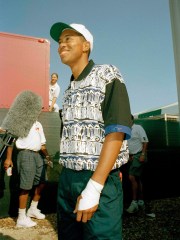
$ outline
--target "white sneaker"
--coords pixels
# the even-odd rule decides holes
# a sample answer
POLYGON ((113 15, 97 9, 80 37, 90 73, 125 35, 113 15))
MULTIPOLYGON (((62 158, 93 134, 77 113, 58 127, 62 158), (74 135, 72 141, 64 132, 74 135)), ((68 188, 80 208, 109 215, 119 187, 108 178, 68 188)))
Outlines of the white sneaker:
POLYGON ((36 208, 36 209, 29 208, 27 212, 27 216, 30 217, 38 219, 44 219, 45 217, 45 215, 41 213, 41 211, 40 210, 36 208))
POLYGON ((133 200, 130 205, 128 209, 125 210, 129 213, 134 213, 138 211, 138 206, 137 202, 133 200))
POLYGON ((146 216, 153 218, 157 217, 156 216, 155 213, 146 213, 146 216))
POLYGON ((138 202, 138 207, 142 209, 145 209, 145 205, 144 200, 138 200, 137 204, 138 202))
POLYGON ((30 219, 32 218, 25 216, 27 217, 22 217, 17 219, 17 222, 16 227, 22 227, 26 228, 33 227, 37 225, 38 224, 30 219))

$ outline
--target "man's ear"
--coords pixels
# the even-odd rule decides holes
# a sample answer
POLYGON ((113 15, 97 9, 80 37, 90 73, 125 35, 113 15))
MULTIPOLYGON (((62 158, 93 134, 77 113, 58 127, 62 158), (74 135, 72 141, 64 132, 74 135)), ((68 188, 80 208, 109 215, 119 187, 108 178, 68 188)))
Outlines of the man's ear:
POLYGON ((90 50, 90 43, 87 41, 85 41, 84 44, 84 51, 89 52, 90 50))

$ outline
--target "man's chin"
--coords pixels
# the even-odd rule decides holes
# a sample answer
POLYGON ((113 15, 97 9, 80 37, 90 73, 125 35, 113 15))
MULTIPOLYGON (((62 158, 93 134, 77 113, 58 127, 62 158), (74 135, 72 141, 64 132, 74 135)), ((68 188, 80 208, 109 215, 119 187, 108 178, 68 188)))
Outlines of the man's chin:
POLYGON ((62 63, 68 65, 68 60, 64 58, 60 57, 62 63))

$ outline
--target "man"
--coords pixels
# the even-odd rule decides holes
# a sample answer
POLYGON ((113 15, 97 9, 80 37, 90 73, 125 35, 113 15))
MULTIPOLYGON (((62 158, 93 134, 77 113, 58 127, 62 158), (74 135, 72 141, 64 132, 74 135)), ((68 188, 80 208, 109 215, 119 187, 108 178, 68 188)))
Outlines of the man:
POLYGON ((121 182, 119 178, 119 167, 128 161, 128 157, 127 140, 131 134, 131 119, 129 101, 125 85, 121 75, 116 67, 111 65, 96 65, 92 60, 88 60, 90 54, 93 48, 93 37, 83 24, 75 24, 55 23, 51 28, 50 33, 52 38, 59 43, 58 51, 62 62, 70 67, 72 74, 70 84, 64 95, 62 114, 63 124, 63 128, 60 149, 60 162, 64 167, 60 176, 58 191, 58 206, 57 210, 58 218, 58 235, 59 239, 79 239, 113 239, 122 240, 122 189, 121 182))
MULTIPOLYGON (((17 222, 16 227, 23 227, 27 228, 35 226, 37 223, 30 218, 44 219, 45 215, 37 208, 41 195, 41 193, 45 185, 46 178, 45 169, 45 165, 43 157, 39 153, 40 149, 50 165, 50 161, 51 162, 45 145, 46 141, 41 123, 36 121, 31 128, 27 137, 22 138, 18 138, 16 142, 16 146, 19 151, 17 157, 17 165, 18 171, 20 178, 20 187, 19 202, 19 206, 17 222), (29 193, 34 184, 35 190, 34 195, 31 202, 31 205, 26 214, 26 210, 28 201, 29 193)), ((6 160, 4 162, 4 167, 6 171, 9 167, 13 167, 12 156, 13 147, 8 147, 7 152, 6 160)))
POLYGON ((58 74, 57 73, 53 73, 52 75, 51 73, 51 80, 49 86, 49 110, 50 112, 54 111, 55 112, 59 112, 59 107, 57 103, 57 99, 59 95, 60 91, 60 88, 57 82, 58 78, 58 74))
MULTIPOLYGON (((146 154, 147 153, 148 139, 146 133, 142 126, 133 123, 132 130, 131 138, 128 140, 129 154, 129 165, 130 163, 129 170, 129 179, 131 183, 132 189, 132 199, 133 199, 128 209, 127 210, 128 213, 133 213, 137 212, 139 208, 144 208, 143 192, 143 188, 141 179, 143 171, 144 163, 145 163, 147 159, 146 154)), ((134 123, 134 118, 132 114, 132 120, 134 123)))

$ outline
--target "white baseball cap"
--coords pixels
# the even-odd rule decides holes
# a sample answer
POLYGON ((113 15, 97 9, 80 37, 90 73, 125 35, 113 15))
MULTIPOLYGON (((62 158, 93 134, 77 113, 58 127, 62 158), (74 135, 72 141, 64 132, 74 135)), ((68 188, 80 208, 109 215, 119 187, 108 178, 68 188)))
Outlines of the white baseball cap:
POLYGON ((90 44, 90 49, 92 52, 93 46, 93 36, 89 31, 84 25, 80 24, 73 23, 69 25, 65 23, 61 22, 56 22, 58 23, 53 24, 50 30, 50 34, 53 39, 57 42, 59 42, 59 38, 63 31, 67 29, 70 29, 75 31, 81 34, 90 44))

